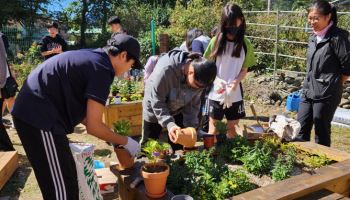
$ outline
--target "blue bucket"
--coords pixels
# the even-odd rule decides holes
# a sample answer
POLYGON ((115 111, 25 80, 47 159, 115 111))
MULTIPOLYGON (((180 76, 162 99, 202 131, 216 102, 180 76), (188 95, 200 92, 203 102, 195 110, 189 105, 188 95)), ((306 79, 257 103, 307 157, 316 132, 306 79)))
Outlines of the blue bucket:
POLYGON ((299 108, 299 105, 301 97, 301 92, 299 91, 295 92, 294 92, 288 95, 286 103, 286 109, 289 111, 293 112, 297 112, 299 108))

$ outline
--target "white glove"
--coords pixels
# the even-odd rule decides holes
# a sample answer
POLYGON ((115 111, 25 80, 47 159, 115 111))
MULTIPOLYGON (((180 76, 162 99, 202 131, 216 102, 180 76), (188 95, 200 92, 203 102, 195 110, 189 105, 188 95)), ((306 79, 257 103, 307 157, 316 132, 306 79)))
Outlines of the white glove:
POLYGON ((127 144, 123 146, 130 154, 133 157, 135 157, 139 155, 141 148, 140 144, 136 141, 130 137, 128 137, 128 139, 127 144))
POLYGON ((232 105, 233 104, 231 94, 232 96, 232 88, 231 88, 227 86, 226 87, 224 99, 224 109, 226 108, 230 108, 232 105))
POLYGON ((226 88, 224 87, 228 84, 227 83, 226 81, 221 79, 217 77, 216 76, 216 80, 215 78, 213 85, 214 83, 214 88, 213 88, 215 92, 219 94, 223 94, 224 93, 226 88))

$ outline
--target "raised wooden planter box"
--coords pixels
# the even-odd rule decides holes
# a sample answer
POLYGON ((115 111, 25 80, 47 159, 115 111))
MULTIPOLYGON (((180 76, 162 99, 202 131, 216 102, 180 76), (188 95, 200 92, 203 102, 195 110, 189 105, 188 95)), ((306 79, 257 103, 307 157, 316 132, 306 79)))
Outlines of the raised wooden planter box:
POLYGON ((333 196, 338 198, 332 198, 328 197, 325 199, 339 199, 338 196, 344 196, 349 197, 350 193, 350 154, 331 148, 320 145, 310 142, 294 142, 298 147, 299 149, 316 154, 325 154, 328 158, 338 162, 331 165, 326 166, 316 170, 312 173, 304 173, 279 182, 244 193, 230 198, 230 199, 241 200, 266 200, 285 199, 287 200, 301 198, 311 193, 325 189, 335 193, 333 196))
POLYGON ((18 166, 18 155, 16 151, 12 151, 8 152, 0 152, 0 191, 5 184, 10 178, 18 166))
MULTIPOLYGON (((335 200, 344 199, 349 199, 350 193, 350 154, 342 151, 320 145, 310 142, 294 142, 298 148, 313 154, 324 154, 330 159, 338 162, 335 163, 316 170, 311 173, 304 173, 279 182, 244 193, 230 198, 236 200, 272 200, 283 199, 287 200, 296 199, 300 200, 321 199, 335 200), (317 191, 329 191, 330 192, 321 198, 312 197, 313 193, 317 194, 322 193, 317 191)), ((121 171, 118 170, 115 165, 111 166, 111 171, 118 176, 119 199, 123 200, 149 200, 145 195, 144 183, 140 183, 136 188, 131 188, 130 183, 140 176, 140 168, 144 160, 137 160, 135 164, 134 168, 121 171)), ((161 199, 170 199, 174 195, 168 190, 166 196, 161 199)))
POLYGON ((123 120, 121 119, 128 120, 131 124, 130 135, 133 136, 137 136, 141 135, 142 131, 142 101, 138 101, 134 102, 128 102, 119 104, 115 104, 106 106, 103 115, 103 120, 106 125, 111 128, 112 128, 114 122, 118 120, 123 120))

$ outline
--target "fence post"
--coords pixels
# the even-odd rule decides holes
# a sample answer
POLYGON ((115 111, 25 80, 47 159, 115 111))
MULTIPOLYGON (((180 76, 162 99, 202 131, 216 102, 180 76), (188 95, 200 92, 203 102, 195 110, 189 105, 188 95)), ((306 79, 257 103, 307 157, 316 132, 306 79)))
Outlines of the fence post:
POLYGON ((274 64, 273 81, 273 90, 275 91, 276 82, 275 80, 277 67, 278 55, 279 39, 279 13, 280 13, 278 9, 277 8, 276 17, 276 29, 275 34, 276 34, 275 38, 276 36, 275 49, 274 64))
POLYGON ((151 24, 151 32, 152 48, 152 55, 155 55, 156 54, 156 50, 155 41, 156 43, 155 34, 155 21, 152 17, 151 24))

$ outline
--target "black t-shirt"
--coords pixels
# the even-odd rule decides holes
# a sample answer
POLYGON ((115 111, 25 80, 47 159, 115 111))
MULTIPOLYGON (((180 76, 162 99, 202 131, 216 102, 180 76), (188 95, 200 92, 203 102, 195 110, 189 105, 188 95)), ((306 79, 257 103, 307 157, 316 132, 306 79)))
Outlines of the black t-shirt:
POLYGON ((41 64, 29 75, 17 97, 13 108, 12 115, 17 118, 39 129, 59 134, 68 134, 73 132, 75 126, 81 122, 86 117, 87 104, 87 100, 91 99, 104 105, 108 97, 110 85, 112 84, 115 73, 109 58, 107 54, 101 49, 84 49, 82 50, 70 51, 62 53, 47 60, 41 64))
MULTIPOLYGON (((41 52, 49 51, 59 46, 59 44, 62 48, 62 51, 66 51, 67 49, 67 44, 65 40, 59 35, 57 34, 55 38, 49 37, 51 36, 46 36, 42 39, 41 46, 41 52)), ((52 54, 50 55, 45 56, 44 55, 45 59, 47 59, 56 55, 58 54, 52 54)))

